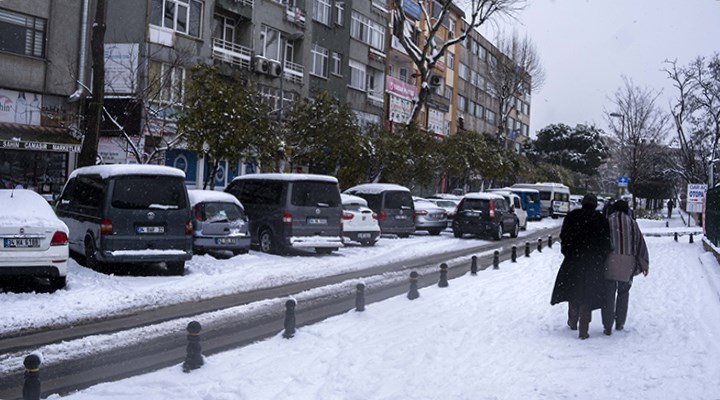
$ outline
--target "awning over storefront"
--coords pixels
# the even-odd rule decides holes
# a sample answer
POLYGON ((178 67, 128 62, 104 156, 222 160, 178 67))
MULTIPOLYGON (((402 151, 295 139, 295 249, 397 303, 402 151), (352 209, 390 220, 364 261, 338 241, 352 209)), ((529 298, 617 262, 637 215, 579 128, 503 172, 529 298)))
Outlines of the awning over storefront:
POLYGON ((79 153, 81 149, 81 144, 80 140, 72 136, 70 129, 7 123, 0 123, 0 149, 70 152, 79 153))

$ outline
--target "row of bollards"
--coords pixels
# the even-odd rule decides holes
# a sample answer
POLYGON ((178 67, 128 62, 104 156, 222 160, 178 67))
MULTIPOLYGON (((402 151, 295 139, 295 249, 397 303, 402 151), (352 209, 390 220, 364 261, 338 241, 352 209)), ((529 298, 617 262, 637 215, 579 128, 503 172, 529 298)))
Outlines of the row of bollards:
MULTIPOLYGON (((689 243, 694 243, 694 233, 690 233, 689 236, 689 243)), ((677 242, 678 242, 678 233, 676 232, 674 232, 674 241, 677 242)))

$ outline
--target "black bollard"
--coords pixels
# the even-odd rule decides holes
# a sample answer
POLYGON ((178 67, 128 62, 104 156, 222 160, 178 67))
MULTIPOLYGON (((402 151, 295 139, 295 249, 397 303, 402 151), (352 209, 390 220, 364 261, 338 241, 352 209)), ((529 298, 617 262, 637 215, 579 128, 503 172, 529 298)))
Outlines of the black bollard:
POLYGON ((41 384, 39 374, 39 369, 41 362, 40 357, 36 354, 31 354, 26 356, 23 363, 25 368, 24 381, 22 392, 23 400, 40 400, 41 390, 41 384))
POLYGON ((419 274, 414 271, 410 273, 410 287, 408 295, 407 294, 408 299, 412 300, 416 299, 420 296, 418 290, 418 280, 419 274))
POLYGON ((471 264, 470 269, 471 275, 477 275, 477 258, 476 256, 472 256, 471 260, 471 264))
POLYGON ((448 280, 447 278, 448 266, 445 262, 440 265, 440 279, 438 285, 440 287, 448 287, 448 280))
POLYGON ((360 312, 365 311, 365 285, 362 283, 358 283, 356 286, 357 291, 356 294, 355 308, 357 312, 360 312))
POLYGON ((674 234, 674 241, 676 241, 677 243, 678 239, 678 234, 676 231, 674 234))
POLYGON ((666 221, 666 228, 669 227, 669 221, 666 221))
POLYGON ((548 248, 552 248, 552 243, 553 245, 552 239, 552 235, 549 235, 548 238, 548 248))
POLYGON ((525 249, 525 257, 530 257, 530 243, 528 242, 526 242, 525 249))
POLYGON ((516 246, 512 246, 511 253, 511 260, 513 263, 517 262, 517 248, 516 246))
POLYGON ((540 238, 538 238, 537 246, 537 250, 538 252, 542 252, 542 239, 540 238))
POLYGON ((201 352, 200 333, 202 329, 200 323, 196 321, 192 321, 187 325, 186 329, 188 333, 187 337, 188 343, 186 349, 186 358, 182 367, 184 372, 188 373, 192 370, 200 368, 204 363, 204 361, 201 352))
POLYGON ((493 269, 499 269, 499 251, 495 250, 493 254, 493 269))
POLYGON ((690 233, 689 239, 689 243, 694 243, 693 233, 690 233))
POLYGON ((296 330, 296 322, 295 313, 296 301, 292 299, 291 300, 287 300, 285 304, 286 310, 284 322, 284 331, 282 337, 288 339, 294 337, 296 330))

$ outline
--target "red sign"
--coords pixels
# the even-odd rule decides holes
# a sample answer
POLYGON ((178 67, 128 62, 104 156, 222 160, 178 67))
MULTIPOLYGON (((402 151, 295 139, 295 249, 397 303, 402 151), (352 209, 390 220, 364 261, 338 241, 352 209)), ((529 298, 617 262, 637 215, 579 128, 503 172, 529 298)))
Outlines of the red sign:
POLYGON ((404 82, 397 78, 390 76, 386 76, 386 91, 389 93, 405 99, 412 100, 417 95, 417 90, 415 86, 404 82))

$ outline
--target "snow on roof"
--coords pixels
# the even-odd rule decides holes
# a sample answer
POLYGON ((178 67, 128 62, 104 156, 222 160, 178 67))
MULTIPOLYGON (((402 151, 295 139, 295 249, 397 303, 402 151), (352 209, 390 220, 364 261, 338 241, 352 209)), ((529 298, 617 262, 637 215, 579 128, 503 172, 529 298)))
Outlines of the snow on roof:
POLYGON ((430 199, 439 199, 454 200, 458 200, 462 198, 462 196, 452 194, 448 193, 436 193, 428 197, 430 199))
POLYGON ((185 178, 185 172, 176 168, 167 166, 140 164, 114 164, 110 165, 98 165, 78 168, 70 174, 70 179, 80 174, 84 174, 99 175, 103 178, 107 178, 116 176, 133 175, 164 175, 185 178))
POLYGON ((367 207, 367 205, 368 205, 366 200, 360 197, 343 193, 341 193, 341 201, 343 205, 358 205, 367 207))
POLYGON ((408 188, 400 185, 388 183, 368 183, 366 184, 360 184, 345 190, 344 193, 358 193, 375 194, 380 193, 384 191, 400 191, 411 192, 408 188))
POLYGON ((508 190, 510 190, 514 192, 531 193, 538 193, 540 192, 536 189, 528 188, 516 187, 514 184, 513 187, 508 188, 508 190))
POLYGON ((192 190, 188 190, 189 199, 192 207, 199 203, 204 202, 221 202, 232 203, 237 205, 243 207, 240 201, 234 196, 228 193, 220 191, 212 190, 206 190, 194 189, 192 190))
POLYGON ((318 181, 334 183, 339 183, 336 177, 325 175, 310 174, 288 173, 256 173, 254 174, 247 174, 236 177, 232 180, 264 179, 269 180, 292 181, 318 181))
POLYGON ((483 192, 476 192, 472 193, 467 193, 463 198, 474 199, 488 200, 495 199, 504 199, 502 198, 504 197, 499 194, 483 192))
POLYGON ((32 190, 22 189, 0 189, 0 225, 5 226, 44 226, 68 232, 68 228, 62 221, 58 219, 53 210, 45 199, 40 195, 32 190))

